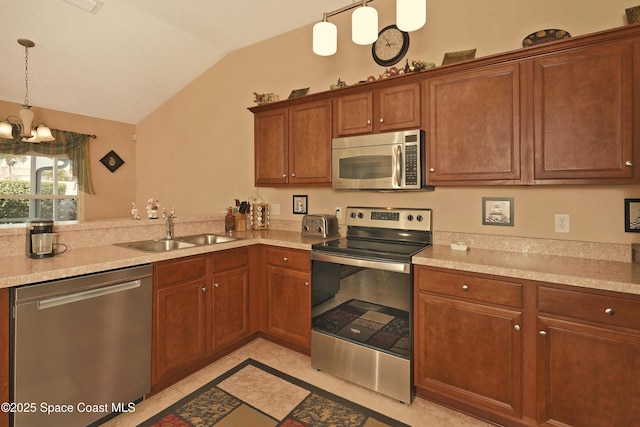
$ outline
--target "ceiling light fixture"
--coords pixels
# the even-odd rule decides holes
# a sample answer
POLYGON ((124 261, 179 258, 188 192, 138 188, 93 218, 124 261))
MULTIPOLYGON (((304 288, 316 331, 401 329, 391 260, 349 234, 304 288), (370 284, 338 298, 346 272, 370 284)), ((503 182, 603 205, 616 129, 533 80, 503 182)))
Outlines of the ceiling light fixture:
POLYGON ((49 128, 44 125, 37 126, 37 128, 32 128, 34 114, 28 101, 28 52, 29 48, 34 47, 35 43, 30 40, 21 38, 16 41, 25 48, 25 96, 24 103, 19 113, 19 119, 14 116, 10 116, 4 121, 0 122, 0 138, 13 139, 13 125, 16 125, 20 131, 19 135, 23 142, 34 142, 51 141, 55 140, 49 128), (13 124, 11 121, 13 118, 13 124))
MULTIPOLYGON (((351 4, 330 12, 324 12, 322 21, 313 26, 313 53, 322 56, 329 56, 337 53, 337 27, 326 19, 349 10, 356 9, 352 14, 352 39, 355 44, 365 45, 374 43, 378 37, 378 13, 375 9, 367 5, 371 0, 353 0, 351 4)), ((426 19, 426 0, 396 0, 396 16, 398 28, 405 32, 414 31, 424 26, 426 19)))
POLYGON ((103 2, 98 0, 63 0, 70 4, 78 7, 87 12, 95 15, 103 4, 103 2))
POLYGON ((362 6, 356 9, 352 14, 352 39, 354 43, 362 45, 367 45, 376 41, 378 36, 378 15, 377 10, 371 7, 367 6, 367 0, 362 0, 362 6))
POLYGON ((406 32, 414 31, 423 27, 426 22, 426 0, 396 0, 396 24, 399 29, 406 32))
POLYGON ((335 54, 337 50, 337 28, 335 24, 327 21, 327 13, 324 13, 322 21, 314 25, 313 30, 313 52, 318 55, 323 56, 329 56, 335 54))

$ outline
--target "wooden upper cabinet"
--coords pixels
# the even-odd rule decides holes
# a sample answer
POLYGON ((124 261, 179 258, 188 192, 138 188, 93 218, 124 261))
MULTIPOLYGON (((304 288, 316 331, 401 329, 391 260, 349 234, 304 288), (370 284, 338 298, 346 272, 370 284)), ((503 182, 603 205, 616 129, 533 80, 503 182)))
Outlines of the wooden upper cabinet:
POLYGON ((273 110, 264 112, 256 113, 254 117, 255 168, 255 183, 257 186, 262 185, 267 185, 286 184, 288 175, 287 165, 288 163, 288 141, 287 108, 273 110))
POLYGON ((520 67, 518 62, 469 72, 449 74, 424 82, 426 114, 428 118, 428 159, 427 182, 433 184, 452 183, 456 184, 465 183, 477 184, 490 183, 521 183, 520 67))
POLYGON ((298 184, 331 185, 331 99, 314 102, 304 103, 290 107, 256 113, 254 117, 255 137, 255 186, 289 185, 298 184))
POLYGON ((377 90, 336 97, 334 119, 335 127, 334 136, 338 137, 370 133, 386 132, 416 128, 421 126, 420 107, 420 83, 411 83, 383 88, 377 90))
POLYGON ((373 92, 364 92, 351 95, 337 97, 335 101, 335 136, 346 136, 360 134, 364 134, 373 132, 373 92))
POLYGON ((325 100, 311 103, 298 105, 289 109, 289 184, 331 184, 331 100, 325 100))
POLYGON ((637 57, 640 52, 631 39, 553 54, 533 60, 534 146, 534 181, 555 180, 550 183, 632 183, 634 179, 634 168, 639 166, 634 158, 633 139, 633 107, 634 87, 634 49, 637 57))

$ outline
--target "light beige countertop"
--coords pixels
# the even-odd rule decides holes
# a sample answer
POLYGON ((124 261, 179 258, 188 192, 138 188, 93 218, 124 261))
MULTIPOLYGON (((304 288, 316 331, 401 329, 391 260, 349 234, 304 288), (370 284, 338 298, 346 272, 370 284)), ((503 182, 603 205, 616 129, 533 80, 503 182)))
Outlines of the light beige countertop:
POLYGON ((93 273, 176 258, 223 250, 256 244, 265 244, 297 249, 309 250, 312 244, 323 240, 319 239, 301 237, 299 231, 265 230, 261 231, 234 232, 232 236, 240 238, 234 241, 212 245, 199 246, 158 253, 151 253, 110 245, 88 247, 70 248, 67 252, 50 258, 32 259, 24 255, 17 255, 0 257, 0 288, 10 287, 93 273))
POLYGON ((586 288, 606 290, 640 295, 640 266, 627 262, 583 258, 488 249, 472 248, 466 251, 453 250, 449 245, 435 245, 413 257, 414 264, 471 272, 568 285, 586 288))
MULTIPOLYGON (((461 235, 457 233, 439 232, 434 234, 434 246, 421 252, 412 259, 415 264, 471 272, 634 294, 640 295, 640 267, 630 262, 630 246, 622 245, 477 235, 461 235), (462 240, 471 242, 469 251, 456 251, 451 249, 448 242, 462 240), (568 252, 576 257, 561 256, 568 252)), ((305 250, 324 239, 305 238, 300 235, 300 224, 283 222, 273 229, 232 233, 240 240, 207 246, 201 246, 158 253, 149 253, 112 245, 118 243, 162 237, 165 225, 156 221, 142 221, 118 220, 56 227, 60 240, 69 246, 68 252, 50 258, 32 259, 24 255, 24 230, 5 230, 0 240, 0 289, 81 275, 256 244, 265 244, 305 250)), ((176 227, 181 236, 207 232, 222 234, 219 230, 223 226, 221 215, 178 219, 176 227)))

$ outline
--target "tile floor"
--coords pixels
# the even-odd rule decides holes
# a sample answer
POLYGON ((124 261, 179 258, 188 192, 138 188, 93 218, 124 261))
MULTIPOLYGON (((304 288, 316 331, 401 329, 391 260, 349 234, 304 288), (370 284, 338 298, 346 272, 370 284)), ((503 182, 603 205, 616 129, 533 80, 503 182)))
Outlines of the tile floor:
POLYGON ((410 406, 316 370, 311 367, 309 357, 280 346, 263 339, 256 339, 244 347, 225 357, 169 388, 137 405, 135 412, 119 415, 102 426, 107 427, 129 427, 139 424, 176 401, 232 368, 247 358, 251 358, 335 394, 413 426, 446 427, 485 427, 491 425, 423 399, 415 398, 410 406))

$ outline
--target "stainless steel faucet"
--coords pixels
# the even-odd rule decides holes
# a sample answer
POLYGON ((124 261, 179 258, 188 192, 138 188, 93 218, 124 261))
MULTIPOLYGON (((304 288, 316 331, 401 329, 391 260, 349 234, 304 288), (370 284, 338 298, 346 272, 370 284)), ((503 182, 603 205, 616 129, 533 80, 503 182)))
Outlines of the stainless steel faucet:
POLYGON ((171 214, 167 214, 165 210, 162 213, 162 217, 165 221, 166 225, 166 239, 169 240, 173 239, 174 235, 174 225, 173 220, 176 216, 175 212, 172 208, 171 214))

